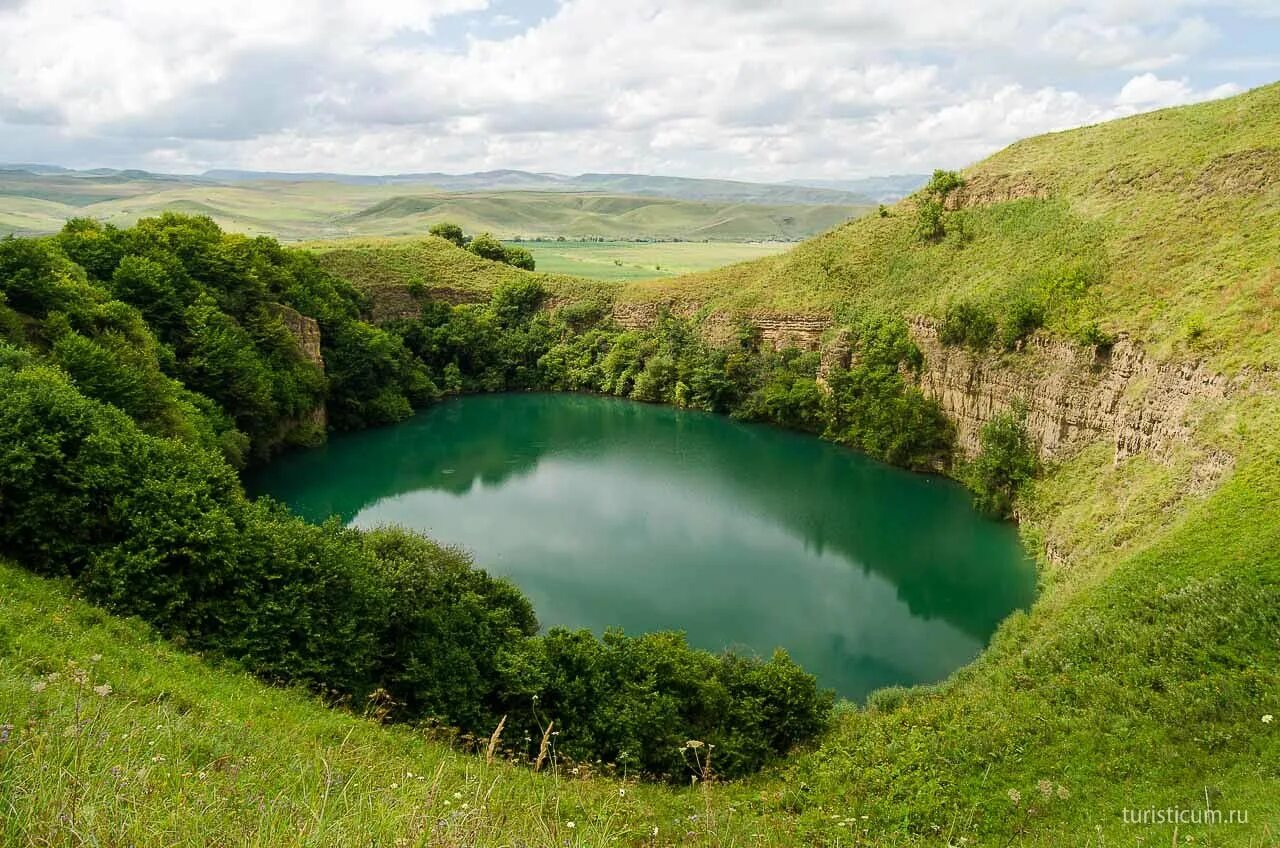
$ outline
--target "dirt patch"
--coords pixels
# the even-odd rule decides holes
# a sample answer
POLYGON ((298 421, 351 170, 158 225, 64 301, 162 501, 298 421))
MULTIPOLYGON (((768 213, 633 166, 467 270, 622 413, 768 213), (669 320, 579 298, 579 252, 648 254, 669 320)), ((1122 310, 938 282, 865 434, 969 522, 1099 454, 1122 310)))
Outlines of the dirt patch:
POLYGON ((968 179, 963 186, 947 196, 944 206, 947 210, 954 210, 1010 202, 1029 198, 1046 199, 1051 196, 1050 187, 1032 174, 979 174, 968 179))
POLYGON ((1258 193, 1274 185, 1280 184, 1280 149, 1252 149, 1223 155, 1215 159, 1201 171, 1194 181, 1194 191, 1197 196, 1218 195, 1238 196, 1258 193))

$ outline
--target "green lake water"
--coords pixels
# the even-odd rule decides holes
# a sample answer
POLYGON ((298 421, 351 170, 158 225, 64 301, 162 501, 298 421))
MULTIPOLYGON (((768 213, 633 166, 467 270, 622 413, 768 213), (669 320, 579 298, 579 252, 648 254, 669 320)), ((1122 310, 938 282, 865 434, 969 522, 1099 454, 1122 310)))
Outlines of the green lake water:
POLYGON ((937 682, 978 655, 1002 618, 1033 601, 1036 574, 1011 525, 979 516, 964 489, 947 479, 908 473, 815 438, 707 414, 593 396, 566 394, 508 394, 455 398, 396 426, 337 437, 324 447, 282 457, 247 480, 251 493, 272 495, 312 521, 335 515, 355 527, 401 524, 472 551, 479 566, 513 580, 531 598, 543 627, 623 628, 628 633, 683 629, 694 646, 768 654, 782 646, 824 685, 853 700, 885 685, 937 682))

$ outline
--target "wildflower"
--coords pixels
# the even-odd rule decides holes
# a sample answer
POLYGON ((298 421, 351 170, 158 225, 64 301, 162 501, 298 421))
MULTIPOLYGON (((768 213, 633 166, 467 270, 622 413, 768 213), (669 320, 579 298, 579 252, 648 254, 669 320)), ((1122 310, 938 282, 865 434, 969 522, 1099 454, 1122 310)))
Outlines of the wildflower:
POLYGON ((463 795, 460 791, 455 791, 455 793, 453 793, 453 798, 458 800, 462 799, 463 795))
POLYGON ((698 749, 704 747, 704 743, 700 741, 696 740, 689 740, 685 743, 685 747, 689 749, 698 749))
POLYGON ((1264 724, 1268 724, 1272 723, 1273 719, 1274 718, 1272 714, 1266 714, 1262 716, 1262 721, 1264 724))
POLYGON ((1011 802, 1015 803, 1019 803, 1021 799, 1021 793, 1016 789, 1012 788, 1008 790, 1008 796, 1011 802))
POLYGON ((96 663, 100 662, 103 658, 101 654, 95 654, 91 656, 91 662, 96 663))
POLYGON ((152 763, 161 763, 165 762, 166 758, 162 755, 156 755, 151 758, 152 763))
POLYGON ((1042 779, 1037 782, 1037 787, 1044 798, 1048 799, 1053 792, 1053 785, 1048 779, 1042 779))
POLYGON ((43 680, 32 683, 31 690, 34 693, 39 693, 44 691, 47 687, 47 682, 43 680))
POLYGON ((10 724, 0 725, 0 744, 7 743, 14 726, 10 724))
POLYGON ((573 829, 577 826, 576 825, 574 821, 567 821, 565 826, 569 829, 573 829))
POLYGON ((659 828, 655 825, 652 829, 652 836, 657 837, 659 832, 659 828))
POLYGON ((399 783, 395 782, 393 782, 390 787, 393 791, 399 788, 399 783))
POLYGON ((1057 795, 1059 799, 1065 800, 1069 798, 1070 794, 1067 788, 1060 784, 1057 787, 1057 795))
POLYGON ((618 791, 619 797, 625 797, 626 795, 626 789, 621 787, 620 787, 618 791))
POLYGON ((113 690, 112 686, 108 683, 105 683, 98 686, 94 687, 93 691, 98 695, 105 698, 111 694, 113 690))

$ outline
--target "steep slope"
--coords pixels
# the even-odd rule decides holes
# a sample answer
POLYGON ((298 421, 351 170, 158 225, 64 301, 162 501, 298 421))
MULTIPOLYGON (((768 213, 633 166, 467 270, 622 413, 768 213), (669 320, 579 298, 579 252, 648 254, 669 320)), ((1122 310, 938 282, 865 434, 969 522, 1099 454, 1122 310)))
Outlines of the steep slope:
POLYGON ((1047 303, 1046 328, 1067 335, 1094 319, 1112 333, 1124 332, 1165 356, 1176 352, 1210 358, 1229 367, 1278 359, 1280 334, 1275 331, 1276 287, 1280 279, 1280 85, 1271 85, 1231 99, 1147 114, 1092 127, 1027 139, 962 172, 967 184, 948 199, 947 236, 932 242, 916 235, 916 200, 895 205, 888 217, 867 216, 803 244, 781 256, 678 279, 639 284, 623 294, 626 300, 684 303, 730 311, 821 314, 845 319, 865 310, 942 317, 948 304, 972 298, 998 313, 1026 292, 1043 296, 1047 303))

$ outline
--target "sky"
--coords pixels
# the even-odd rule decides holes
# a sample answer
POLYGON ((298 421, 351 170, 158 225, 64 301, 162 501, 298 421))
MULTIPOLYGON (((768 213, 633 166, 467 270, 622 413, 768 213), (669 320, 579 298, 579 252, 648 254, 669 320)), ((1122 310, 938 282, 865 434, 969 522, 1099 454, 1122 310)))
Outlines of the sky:
POLYGON ((770 181, 851 178, 964 166, 1021 137, 1168 106, 1221 97, 1280 78, 1280 0, 722 0, 186 0, 0 0, 0 161, 193 173, 212 168, 359 173, 454 172, 508 168, 566 173, 609 171, 770 181))

